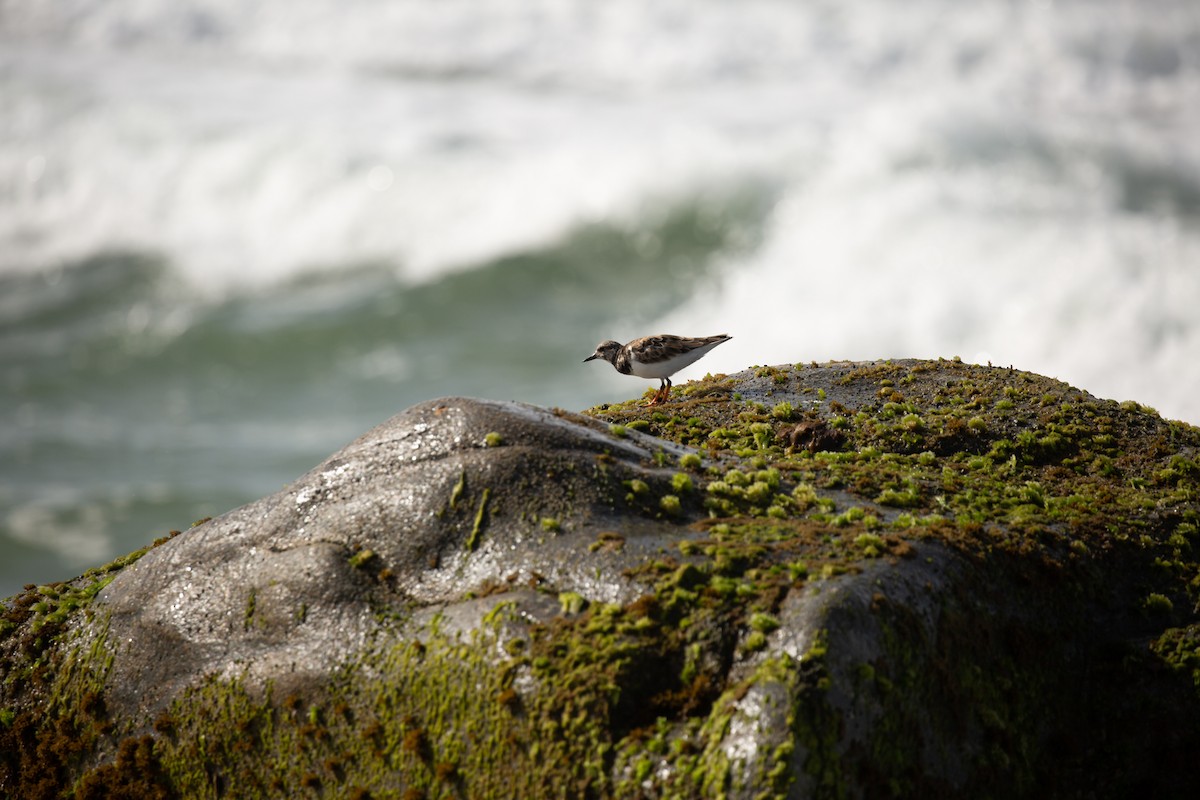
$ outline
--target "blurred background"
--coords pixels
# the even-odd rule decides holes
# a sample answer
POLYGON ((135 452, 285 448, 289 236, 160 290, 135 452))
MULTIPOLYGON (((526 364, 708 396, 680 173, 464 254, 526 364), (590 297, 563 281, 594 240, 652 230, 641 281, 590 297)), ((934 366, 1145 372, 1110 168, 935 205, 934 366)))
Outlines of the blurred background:
POLYGON ((65 579, 167 533, 277 490, 367 429, 416 402, 456 393, 578 409, 639 395, 652 385, 582 361, 599 340, 663 332, 736 337, 678 378, 808 360, 956 356, 1053 375, 1104 398, 1135 399, 1170 417, 1200 424, 1200 4, 1192 0, 1001 1, 585 0, 0 0, 0 598, 28 583, 65 579))

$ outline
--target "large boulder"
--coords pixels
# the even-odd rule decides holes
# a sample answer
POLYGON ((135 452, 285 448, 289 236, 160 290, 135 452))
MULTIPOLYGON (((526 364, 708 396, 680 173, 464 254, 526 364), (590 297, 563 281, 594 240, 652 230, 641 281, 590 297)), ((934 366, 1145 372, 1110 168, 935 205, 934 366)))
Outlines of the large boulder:
POLYGON ((1192 761, 1200 740, 1199 430, 1028 373, 940 360, 765 367, 679 386, 669 405, 651 409, 632 402, 576 413, 453 397, 415 406, 366 434, 282 491, 65 583, 31 588, 6 602, 0 629, 0 791, 6 796, 292 797, 305 793, 366 797, 770 797, 1192 795, 1200 786, 1192 761))

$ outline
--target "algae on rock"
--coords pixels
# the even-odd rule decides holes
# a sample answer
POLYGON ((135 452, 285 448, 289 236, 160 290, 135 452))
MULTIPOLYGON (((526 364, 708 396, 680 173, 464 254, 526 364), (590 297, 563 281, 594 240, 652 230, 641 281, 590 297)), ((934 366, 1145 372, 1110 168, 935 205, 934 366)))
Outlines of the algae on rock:
POLYGON ((68 583, 30 589, 6 602, 0 628, 0 793, 13 796, 290 797, 308 791, 352 797, 829 797, 889 795, 1114 796, 1133 791, 1183 796, 1200 788, 1190 763, 1199 741, 1200 431, 1134 404, 1103 401, 1043 376, 949 360, 766 366, 676 387, 670 403, 649 409, 631 401, 577 414, 452 397, 415 406, 360 438, 284 490, 68 583))

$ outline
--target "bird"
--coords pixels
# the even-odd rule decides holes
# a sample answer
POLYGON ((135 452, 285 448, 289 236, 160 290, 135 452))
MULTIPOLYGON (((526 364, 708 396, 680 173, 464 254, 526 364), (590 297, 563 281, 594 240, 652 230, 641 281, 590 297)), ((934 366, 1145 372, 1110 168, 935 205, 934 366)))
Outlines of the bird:
POLYGON ((669 377, 698 360, 715 347, 731 339, 727 334, 696 338, 664 334, 636 338, 624 345, 611 340, 600 343, 593 354, 586 358, 583 363, 599 358, 606 360, 621 374, 660 379, 660 386, 648 405, 659 405, 668 399, 672 385, 669 377))

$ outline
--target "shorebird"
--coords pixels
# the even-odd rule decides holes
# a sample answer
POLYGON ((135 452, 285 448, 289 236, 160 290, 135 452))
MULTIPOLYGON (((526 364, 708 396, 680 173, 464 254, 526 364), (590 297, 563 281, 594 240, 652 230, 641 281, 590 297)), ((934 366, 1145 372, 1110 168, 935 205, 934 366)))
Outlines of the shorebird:
POLYGON ((726 342, 733 337, 724 334, 697 338, 660 334, 635 339, 624 345, 611 340, 600 343, 592 355, 585 359, 583 363, 599 358, 606 360, 621 374, 660 379, 660 387, 648 405, 659 405, 668 399, 672 385, 669 377, 698 360, 719 344, 726 342))

